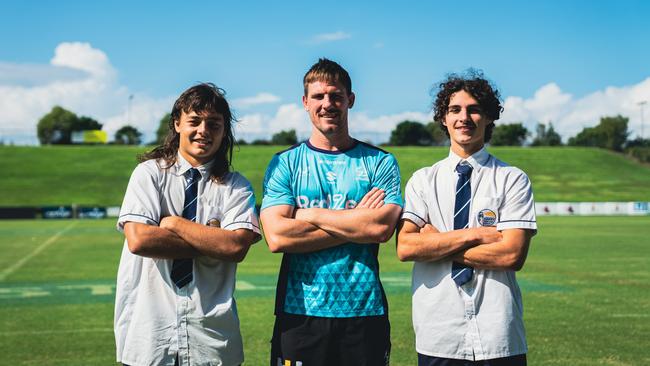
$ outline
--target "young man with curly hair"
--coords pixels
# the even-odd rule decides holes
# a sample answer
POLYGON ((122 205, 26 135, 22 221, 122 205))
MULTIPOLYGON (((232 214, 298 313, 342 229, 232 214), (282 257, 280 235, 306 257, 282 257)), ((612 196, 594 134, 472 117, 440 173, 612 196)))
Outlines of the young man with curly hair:
POLYGON ((416 171, 405 187, 405 204, 398 230, 397 249, 400 261, 414 261, 412 288, 412 312, 419 366, 486 365, 526 365, 526 347, 521 294, 514 273, 521 269, 526 258, 530 241, 537 229, 531 183, 524 172, 501 161, 490 154, 484 146, 490 139, 494 125, 502 110, 498 91, 479 73, 470 70, 466 76, 452 75, 440 84, 434 105, 435 119, 451 140, 449 156, 433 165, 416 171))
POLYGON ((233 297, 237 262, 242 261, 251 245, 261 238, 253 191, 249 182, 240 174, 230 171, 233 145, 233 117, 223 91, 212 84, 199 84, 188 89, 177 99, 172 110, 169 131, 162 145, 142 156, 129 181, 118 221, 118 228, 126 237, 118 271, 115 310, 115 332, 118 362, 133 366, 174 365, 215 365, 234 366, 243 363, 243 350, 236 305, 233 297))

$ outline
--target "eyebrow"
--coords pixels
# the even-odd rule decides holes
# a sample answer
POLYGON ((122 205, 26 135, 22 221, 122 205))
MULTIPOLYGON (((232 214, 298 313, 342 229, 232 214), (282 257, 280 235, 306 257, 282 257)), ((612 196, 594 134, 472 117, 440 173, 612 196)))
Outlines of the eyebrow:
MULTIPOLYGON (((466 107, 466 108, 471 107, 477 107, 481 108, 481 105, 479 103, 475 103, 473 104, 468 104, 466 107)), ((449 107, 447 108, 457 107, 461 107, 461 105, 457 104, 453 104, 452 106, 451 104, 447 106, 449 107)))
POLYGON ((190 116, 189 119, 194 120, 200 120, 204 119, 209 120, 217 120, 222 121, 224 120, 223 116, 217 115, 210 115, 205 117, 198 115, 194 115, 196 116, 190 116))

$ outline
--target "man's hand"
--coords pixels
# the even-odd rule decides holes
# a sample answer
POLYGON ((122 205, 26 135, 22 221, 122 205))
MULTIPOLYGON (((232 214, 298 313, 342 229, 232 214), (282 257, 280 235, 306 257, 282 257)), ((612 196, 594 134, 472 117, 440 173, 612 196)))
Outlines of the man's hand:
POLYGON ((162 218, 159 225, 161 228, 174 232, 175 223, 180 219, 182 219, 181 217, 177 216, 168 216, 162 218))
MULTIPOLYGON (((478 245, 489 244, 497 242, 503 239, 503 234, 495 229, 497 227, 491 226, 489 227, 481 227, 466 229, 465 230, 470 236, 473 239, 469 239, 474 245, 478 245)), ((418 231, 422 234, 429 233, 437 233, 439 232, 433 225, 427 223, 418 231)))
POLYGON ((355 208, 367 208, 374 209, 382 207, 384 205, 385 191, 378 188, 372 188, 369 192, 365 194, 361 201, 359 202, 355 208))
MULTIPOLYGON (((372 188, 369 192, 365 194, 361 201, 355 206, 355 209, 359 209, 363 208, 370 209, 378 209, 385 205, 384 204, 385 192, 378 188, 372 188)), ((316 215, 319 215, 319 211, 314 209, 297 208, 294 213, 294 219, 305 221, 313 224, 317 219, 316 215)))
POLYGON ((501 241, 503 237, 502 233, 496 230, 496 227, 492 226, 488 227, 480 227, 469 229, 476 234, 476 239, 477 245, 489 244, 501 241))

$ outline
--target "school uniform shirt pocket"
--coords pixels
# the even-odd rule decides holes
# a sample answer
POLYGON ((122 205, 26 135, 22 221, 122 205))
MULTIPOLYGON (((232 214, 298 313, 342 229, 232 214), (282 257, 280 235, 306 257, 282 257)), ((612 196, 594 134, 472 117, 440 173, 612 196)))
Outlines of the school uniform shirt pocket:
POLYGON ((500 208, 503 201, 503 197, 477 197, 473 199, 471 212, 470 215, 470 227, 491 226, 496 226, 499 220, 500 214, 500 208))

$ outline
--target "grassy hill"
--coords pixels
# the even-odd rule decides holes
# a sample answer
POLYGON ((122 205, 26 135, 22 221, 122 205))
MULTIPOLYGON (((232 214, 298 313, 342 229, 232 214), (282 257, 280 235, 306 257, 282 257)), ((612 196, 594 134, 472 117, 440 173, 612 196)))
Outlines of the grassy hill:
MULTIPOLYGON (((0 171, 2 175, 0 182, 0 206, 31 206, 68 204, 93 205, 120 205, 131 172, 137 163, 135 156, 146 149, 139 147, 105 146, 61 146, 27 147, 0 146, 0 171)), ((589 148, 522 148, 503 147, 489 149, 498 158, 527 172, 532 179, 536 201, 650 201, 650 168, 606 150, 589 148)), ((243 173, 253 184, 259 202, 261 198, 262 181, 266 166, 274 153, 283 148, 275 146, 242 146, 235 154, 234 163, 235 169, 243 173)), ((403 186, 416 169, 433 163, 448 155, 448 148, 390 147, 389 151, 395 154, 400 164, 403 186)))

